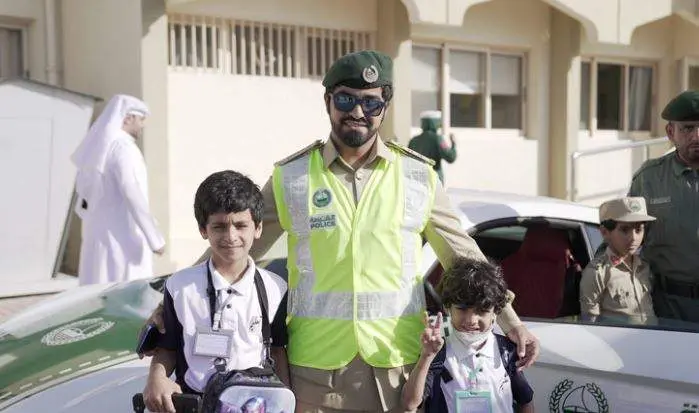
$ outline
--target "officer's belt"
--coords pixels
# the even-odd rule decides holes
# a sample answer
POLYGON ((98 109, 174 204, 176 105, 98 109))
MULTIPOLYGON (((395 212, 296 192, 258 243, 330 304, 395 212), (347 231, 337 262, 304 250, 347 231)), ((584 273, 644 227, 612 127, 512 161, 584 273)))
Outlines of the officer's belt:
POLYGON ((666 294, 680 296, 695 299, 699 299, 699 284, 676 280, 671 279, 660 274, 658 277, 660 290, 666 294))

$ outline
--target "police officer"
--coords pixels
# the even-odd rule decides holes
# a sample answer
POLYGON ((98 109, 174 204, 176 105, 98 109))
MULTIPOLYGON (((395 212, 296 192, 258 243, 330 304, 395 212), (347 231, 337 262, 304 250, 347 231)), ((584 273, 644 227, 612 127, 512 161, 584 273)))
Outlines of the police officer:
POLYGON ((409 144, 409 148, 417 152, 430 159, 434 162, 434 168, 443 184, 444 176, 442 166, 442 160, 452 164, 456 158, 456 146, 452 135, 447 139, 442 135, 437 132, 442 123, 442 115, 441 111, 433 110, 431 111, 425 111, 420 114, 421 126, 423 132, 410 140, 409 144))
POLYGON ((653 300, 657 317, 699 322, 699 91, 685 91, 670 101, 662 112, 662 118, 667 121, 666 133, 676 150, 661 157, 645 162, 635 174, 630 187, 629 196, 644 196, 648 205, 648 213, 658 219, 649 228, 642 252, 657 279, 653 300))
MULTIPOLYGON (((384 143, 377 133, 393 96, 392 59, 381 52, 367 50, 346 55, 334 62, 323 80, 325 106, 332 125, 329 140, 317 142, 276 163, 273 175, 262 189, 265 205, 262 236, 250 254, 255 259, 261 257, 284 233, 288 233, 288 349, 292 388, 298 400, 297 412, 375 411, 400 411, 400 390, 420 352, 419 334, 423 330, 424 296, 420 263, 423 236, 431 245, 446 268, 455 256, 484 258, 476 243, 465 233, 429 160, 413 151, 393 143, 384 143)), ((538 343, 508 304, 499 317, 499 324, 517 344, 524 368, 532 364, 539 353, 538 343)))

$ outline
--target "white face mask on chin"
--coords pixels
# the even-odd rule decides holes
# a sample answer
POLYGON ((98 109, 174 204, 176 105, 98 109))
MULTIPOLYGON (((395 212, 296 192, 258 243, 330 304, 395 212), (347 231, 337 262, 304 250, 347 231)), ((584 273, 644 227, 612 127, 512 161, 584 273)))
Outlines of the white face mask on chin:
POLYGON ((467 346, 476 346, 481 344, 487 339, 489 335, 493 330, 495 324, 495 320, 491 325, 486 331, 476 331, 466 332, 458 331, 453 325, 450 320, 448 325, 450 330, 449 334, 453 336, 467 346))

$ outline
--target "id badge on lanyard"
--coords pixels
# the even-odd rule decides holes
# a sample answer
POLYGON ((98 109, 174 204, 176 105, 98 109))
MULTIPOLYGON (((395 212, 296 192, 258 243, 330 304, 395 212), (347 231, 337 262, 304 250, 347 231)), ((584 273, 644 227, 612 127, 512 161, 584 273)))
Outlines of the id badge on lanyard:
POLYGON ((221 330, 215 331, 209 326, 198 326, 197 329, 194 341, 194 347, 193 351, 194 355, 221 358, 228 358, 230 355, 232 350, 234 330, 221 330))
POLYGON ((455 393, 456 413, 492 413, 492 403, 489 391, 458 391, 455 393))
POLYGON ((468 386, 468 390, 464 390, 456 391, 454 400, 456 404, 455 409, 456 413, 492 413, 492 404, 490 391, 482 389, 479 385, 476 371, 481 371, 484 363, 481 357, 477 366, 469 371, 466 371, 464 364, 460 366, 463 370, 467 379, 468 386))
POLYGON ((235 330, 223 330, 220 328, 223 309, 228 305, 233 298, 233 294, 229 294, 224 303, 219 304, 218 296, 214 290, 211 272, 207 264, 207 277, 208 285, 207 292, 209 300, 211 319, 211 325, 201 326, 197 326, 194 342, 193 354, 198 356, 215 357, 221 359, 228 359, 231 354, 235 330))

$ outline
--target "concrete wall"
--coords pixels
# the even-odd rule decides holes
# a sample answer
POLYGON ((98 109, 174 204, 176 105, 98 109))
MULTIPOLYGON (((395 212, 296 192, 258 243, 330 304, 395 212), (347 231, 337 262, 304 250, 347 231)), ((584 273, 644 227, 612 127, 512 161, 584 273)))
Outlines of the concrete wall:
POLYGON ((62 38, 64 58, 64 86, 82 92, 95 94, 107 99, 118 92, 140 96, 142 89, 141 64, 141 43, 142 29, 141 0, 125 0, 117 2, 110 0, 94 0, 87 2, 80 0, 62 0, 63 34, 62 38))
POLYGON ((334 0, 330 1, 316 0, 259 0, 255 1, 243 0, 205 0, 189 2, 169 8, 169 12, 190 14, 285 24, 306 25, 317 27, 350 30, 367 30, 372 31, 377 29, 377 8, 378 0, 334 0))
POLYGON ((195 75, 173 71, 168 76, 169 114, 170 168, 170 208, 172 253, 177 266, 191 264, 203 251, 204 243, 199 236, 192 208, 195 190, 204 178, 215 171, 233 169, 248 175, 262 187, 272 171, 273 163, 297 151, 318 139, 325 139, 329 132, 329 124, 323 100, 324 87, 314 80, 220 75, 203 73, 195 75))

